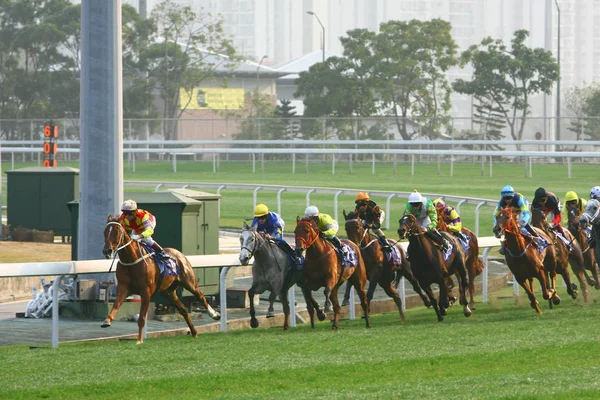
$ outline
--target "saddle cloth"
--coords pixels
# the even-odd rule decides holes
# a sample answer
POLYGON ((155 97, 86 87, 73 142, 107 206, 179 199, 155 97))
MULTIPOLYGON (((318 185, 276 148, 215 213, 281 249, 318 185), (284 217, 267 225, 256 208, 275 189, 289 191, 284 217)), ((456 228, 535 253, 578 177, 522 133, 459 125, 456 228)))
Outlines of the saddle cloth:
POLYGON ((465 252, 466 254, 470 248, 470 243, 471 237, 463 232, 462 234, 465 238, 466 236, 466 241, 462 239, 462 237, 457 236, 457 237, 465 252))
POLYGON ((338 251, 338 255, 340 258, 342 262, 342 267, 353 267, 358 265, 358 259, 357 255, 352 246, 342 242, 342 246, 346 248, 348 252, 344 255, 342 252, 338 251))
POLYGON ((390 264, 397 265, 402 265, 402 261, 400 252, 397 247, 390 244, 390 247, 391 251, 389 252, 383 251, 384 255, 386 256, 387 260, 390 264))
MULTIPOLYGON (((153 249, 149 246, 142 242, 142 246, 146 249, 147 252, 152 253, 153 258, 159 267, 160 275, 163 276, 179 275, 180 271, 179 267, 175 259, 171 257, 164 258, 155 253, 153 249)), ((170 255, 166 249, 165 253, 170 255)))

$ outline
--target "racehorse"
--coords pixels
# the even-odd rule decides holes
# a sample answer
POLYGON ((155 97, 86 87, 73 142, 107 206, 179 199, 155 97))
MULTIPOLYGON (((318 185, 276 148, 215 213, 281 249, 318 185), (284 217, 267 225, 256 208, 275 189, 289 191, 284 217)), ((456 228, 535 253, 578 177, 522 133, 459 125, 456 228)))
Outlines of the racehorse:
POLYGON ((185 320, 193 337, 197 337, 198 333, 191 320, 186 306, 181 302, 176 293, 177 287, 182 287, 192 293, 204 306, 213 320, 220 320, 220 313, 214 310, 208 303, 198 286, 196 277, 189 261, 181 252, 172 248, 165 249, 176 262, 179 270, 178 275, 160 275, 159 266, 153 258, 153 253, 148 253, 137 241, 133 241, 118 217, 109 216, 104 231, 104 244, 103 253, 107 259, 119 257, 116 269, 117 287, 115 301, 109 313, 101 325, 104 328, 109 327, 122 303, 128 295, 136 294, 141 297, 141 303, 138 322, 138 345, 143 342, 142 333, 145 323, 151 297, 154 293, 159 291, 164 294, 185 320))
POLYGON ((354 243, 359 246, 365 262, 369 284, 367 296, 369 302, 372 300, 377 284, 381 286, 387 295, 393 299, 399 311, 400 319, 404 320, 401 298, 396 291, 393 284, 398 274, 405 277, 412 285, 415 292, 419 294, 425 305, 429 307, 430 303, 427 297, 421 289, 418 282, 413 273, 404 251, 396 242, 391 244, 397 248, 401 258, 400 263, 396 264, 388 260, 382 251, 378 238, 370 233, 364 226, 362 222, 353 211, 347 214, 345 210, 342 211, 345 218, 345 228, 348 238, 354 243))
POLYGON ((432 240, 425 236, 425 232, 419 225, 414 214, 405 214, 399 221, 398 235, 401 239, 408 237, 409 242, 408 254, 413 272, 422 288, 427 295, 437 314, 438 321, 442 321, 449 306, 447 286, 445 280, 450 275, 458 273, 460 282, 459 289, 459 301, 463 308, 463 313, 467 318, 472 314, 467 301, 465 292, 468 285, 467 271, 465 265, 465 254, 457 239, 452 235, 445 232, 440 233, 454 246, 454 250, 448 259, 444 261, 442 250, 433 244, 432 240), (437 284, 439 288, 439 300, 437 303, 430 285, 437 284))
MULTIPOLYGON (((532 282, 533 278, 537 278, 541 286, 542 293, 544 300, 549 300, 553 295, 553 291, 548 289, 545 271, 543 261, 547 248, 540 255, 534 246, 532 246, 532 239, 525 239, 518 226, 516 220, 517 216, 510 208, 505 208, 500 210, 496 220, 496 224, 494 228, 494 234, 499 239, 504 232, 505 238, 505 256, 506 262, 511 272, 516 280, 523 288, 526 292, 530 301, 530 306, 535 309, 538 314, 542 313, 533 291, 532 282)), ((539 235, 546 238, 545 234, 539 230, 535 230, 539 235)))
MULTIPOLYGON (((469 305, 471 310, 476 310, 475 299, 474 301, 475 287, 474 282, 476 277, 480 275, 485 267, 482 260, 479 256, 479 251, 478 240, 475 234, 467 228, 462 227, 461 232, 467 237, 469 237, 469 248, 466 253, 465 258, 465 265, 467 269, 469 285, 469 305)), ((438 230, 448 232, 452 234, 443 218, 443 210, 437 210, 438 218, 438 230)), ((450 300, 454 299, 453 293, 454 281, 451 275, 445 280, 448 287, 448 294, 450 300)), ((457 275, 457 280, 460 286, 459 276, 457 275)))
MULTIPOLYGON (((578 294, 570 280, 569 267, 569 250, 566 245, 549 226, 546 220, 546 213, 540 208, 534 208, 531 210, 532 216, 532 225, 537 228, 543 231, 551 241, 553 250, 548 252, 544 259, 544 265, 547 276, 549 288, 555 291, 552 301, 555 305, 560 303, 560 298, 556 290, 556 274, 558 273, 562 275, 567 288, 567 292, 573 299, 577 298, 578 294)), ((581 256, 580 267, 584 263, 581 256)), ((587 292, 587 287, 581 289, 587 292)), ((566 239, 571 239, 569 235, 566 239)))
MULTIPOLYGON (((584 213, 581 217, 580 223, 582 224, 582 227, 589 225, 591 226, 592 234, 596 242, 600 242, 600 202, 595 199, 589 199, 585 207, 584 213)), ((600 260, 600 245, 596 244, 594 247, 594 256, 596 261, 600 260)))
POLYGON ((301 287, 307 306, 312 328, 314 328, 314 307, 312 302, 311 290, 315 290, 325 286, 325 294, 333 304, 334 318, 332 322, 332 329, 337 330, 339 325, 340 307, 338 299, 338 288, 347 279, 357 291, 365 317, 366 327, 370 327, 370 319, 367 298, 365 288, 367 277, 364 261, 358 247, 353 243, 347 240, 341 241, 350 247, 356 254, 357 266, 343 266, 341 260, 336 251, 335 246, 323 238, 314 220, 310 218, 303 218, 297 217, 297 224, 295 230, 296 251, 305 257, 304 268, 305 280, 301 287))
MULTIPOLYGON (((587 242, 587 234, 584 229, 582 229, 580 222, 580 210, 576 207, 574 207, 568 210, 568 230, 575 238, 577 244, 582 253, 584 269, 582 271, 588 284, 595 287, 596 290, 600 289, 600 282, 596 260, 594 253, 587 242), (588 275, 588 271, 592 273, 593 279, 588 275)), ((584 299, 585 297, 585 291, 584 293, 584 299)))
MULTIPOLYGON (((268 317, 274 316, 273 304, 278 294, 283 307, 284 317, 283 330, 289 329, 290 319, 290 305, 288 299, 288 290, 295 282, 295 277, 284 286, 286 273, 290 269, 292 261, 286 251, 268 239, 264 233, 257 232, 255 227, 250 227, 244 221, 240 241, 241 249, 239 257, 241 265, 248 265, 249 260, 254 257, 252 268, 253 281, 248 293, 249 298, 253 299, 255 294, 261 294, 266 290, 270 291, 268 317)), ((254 301, 250 301, 250 324, 252 328, 257 328, 259 324, 256 315, 254 301)), ((313 305, 317 311, 317 317, 322 321, 327 317, 319 307, 317 302, 311 297, 313 305)))

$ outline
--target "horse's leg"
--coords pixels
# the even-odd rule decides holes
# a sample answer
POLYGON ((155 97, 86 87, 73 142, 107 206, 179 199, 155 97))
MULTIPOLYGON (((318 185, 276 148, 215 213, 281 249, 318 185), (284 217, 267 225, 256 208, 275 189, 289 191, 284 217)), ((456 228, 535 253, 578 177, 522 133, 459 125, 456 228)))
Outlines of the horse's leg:
POLYGON ((432 290, 430 286, 424 286, 426 287, 421 286, 427 295, 430 301, 430 302, 434 309, 438 318, 439 322, 443 321, 443 316, 441 312, 432 290))
POLYGON ((325 289, 323 293, 325 297, 324 310, 326 312, 331 312, 332 310, 332 306, 329 298, 329 294, 325 289))
POLYGON ((187 308, 181 301, 178 297, 175 290, 171 290, 173 291, 165 292, 168 298, 170 303, 177 308, 178 312, 182 315, 188 326, 190 330, 190 334, 195 338, 198 336, 198 332, 193 324, 191 319, 187 308))
POLYGON ((310 288, 306 287, 302 287, 302 292, 305 299, 305 301, 307 305, 307 310, 310 318, 311 328, 315 328, 314 313, 315 308, 314 305, 312 295, 310 288))
POLYGON ((277 295, 277 293, 271 292, 270 296, 269 297, 269 306, 268 311, 266 315, 267 318, 272 318, 275 316, 274 309, 274 303, 276 299, 277 295))
POLYGON ((288 330, 290 325, 290 309, 294 307, 294 306, 289 304, 288 296, 288 292, 284 287, 279 294, 279 297, 282 304, 284 316, 284 320, 283 327, 284 330, 288 330))
MULTIPOLYGON (((446 287, 447 287, 449 307, 453 306, 456 301, 456 299, 453 293, 454 283, 454 281, 451 275, 444 279, 446 280, 445 281, 446 287)), ((459 284, 460 286, 460 282, 459 280, 459 284)), ((458 275, 457 278, 458 280, 458 275)))
POLYGON ((116 298, 114 303, 109 313, 103 322, 101 326, 102 328, 106 328, 110 326, 118 310, 127 296, 129 296, 129 290, 128 286, 124 283, 118 283, 116 291, 116 298))
POLYGON ((249 309, 250 317, 250 324, 251 328, 257 328, 259 325, 257 318, 256 320, 256 315, 254 301, 253 301, 257 288, 256 289, 256 284, 253 284, 248 291, 248 295, 250 300, 250 311, 249 309))
POLYGON ((421 287, 418 281, 413 274, 411 269, 406 267, 406 264, 403 268, 402 275, 410 282, 412 286, 414 291, 418 294, 427 308, 431 307, 431 301, 424 292, 421 287))
POLYGON ((200 301, 208 312, 210 316, 213 320, 220 320, 221 314, 217 311, 213 309, 207 301, 204 295, 198 286, 195 275, 192 272, 192 277, 189 277, 188 274, 182 274, 180 277, 180 283, 183 287, 194 295, 198 301, 200 301))
MULTIPOLYGON (((367 328, 370 328, 370 308, 367 294, 365 289, 366 283, 366 273, 355 273, 347 280, 355 289, 359 297, 365 320, 367 328)), ((375 283, 371 286, 375 287, 377 285, 375 283)))
MULTIPOLYGON (((541 309, 539 308, 539 304, 535 297, 535 296, 532 289, 531 282, 526 282, 525 279, 519 279, 515 278, 519 284, 525 291, 530 301, 530 306, 535 309, 538 314, 542 313, 541 309)), ((544 287, 543 283, 541 287, 544 287)))
POLYGON ((324 311, 324 310, 319 307, 319 303, 313 298, 311 293, 311 301, 313 306, 316 311, 319 321, 324 321, 327 317, 327 316, 324 311))
POLYGON ((338 298, 338 291, 339 285, 334 285, 330 290, 329 285, 325 290, 325 292, 329 292, 329 298, 333 306, 334 317, 332 321, 332 330, 337 330, 339 327, 339 320, 341 307, 340 306, 338 298))
POLYGON ((346 306, 350 304, 349 303, 350 295, 352 287, 351 285, 347 283, 345 287, 344 298, 343 296, 342 306, 346 306))
POLYGON ((145 291, 140 294, 141 302, 138 320, 137 322, 138 326, 138 337, 137 344, 143 344, 143 330, 145 326, 150 303, 151 296, 155 288, 154 284, 150 285, 152 286, 147 287, 145 291))
POLYGON ((463 313, 465 317, 469 317, 473 314, 469 307, 468 302, 466 296, 466 292, 469 287, 469 281, 467 275, 467 269, 463 259, 453 260, 456 264, 457 270, 459 277, 459 299, 460 303, 463 307, 463 313))
POLYGON ((405 320, 404 315, 402 308, 402 303, 401 299, 399 295, 393 286, 393 280, 385 279, 379 280, 379 284, 383 289, 387 295, 393 299, 398 309, 401 322, 405 320))

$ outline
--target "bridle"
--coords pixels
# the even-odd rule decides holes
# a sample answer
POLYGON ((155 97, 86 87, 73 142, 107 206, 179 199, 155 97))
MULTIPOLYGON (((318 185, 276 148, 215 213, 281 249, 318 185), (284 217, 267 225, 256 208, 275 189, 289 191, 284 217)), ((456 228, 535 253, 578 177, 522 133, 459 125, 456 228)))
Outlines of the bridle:
MULTIPOLYGON (((360 243, 359 244, 364 242, 369 230, 368 227, 366 230, 362 225, 362 224, 360 220, 356 218, 352 218, 354 219, 348 219, 345 221, 347 226, 349 222, 356 223, 354 224, 358 225, 358 230, 363 229, 363 233, 358 243, 360 243)), ((372 244, 378 240, 374 239, 369 242, 365 245, 361 247, 364 249, 367 248, 372 244)))
MULTIPOLYGON (((254 230, 247 230, 250 231, 253 239, 254 245, 253 243, 253 248, 251 249, 244 245, 241 246, 241 250, 246 250, 250 253, 250 257, 253 257, 255 254, 260 248, 264 243, 264 241, 259 239, 260 234, 254 230)), ((246 242, 248 241, 243 241, 246 242)))
POLYGON ((404 226, 404 234, 406 237, 415 236, 420 236, 424 234, 424 231, 418 231, 415 229, 416 223, 416 217, 411 214, 405 214, 399 221, 401 227, 404 226))
POLYGON ((308 221, 305 221, 301 220, 302 221, 298 221, 298 225, 306 225, 308 228, 308 233, 309 231, 308 237, 309 235, 308 240, 301 236, 297 236, 297 240, 298 238, 302 243, 304 248, 307 249, 313 245, 319 237, 319 235, 317 231, 316 232, 312 225, 312 222, 308 221))
MULTIPOLYGON (((134 241, 130 238, 128 242, 122 245, 121 243, 125 242, 125 228, 118 222, 112 221, 107 223, 107 227, 111 225, 117 225, 119 230, 119 236, 116 249, 111 249, 114 255, 112 263, 109 272, 112 270, 112 266, 117 256, 119 251, 126 248, 134 241)), ((151 252, 146 254, 140 257, 136 260, 132 262, 128 263, 124 262, 119 259, 119 263, 124 266, 130 266, 134 265, 147 258, 152 256, 151 252)), ((106 249, 102 251, 106 256, 106 249)), ((107 233, 107 237, 110 237, 110 230, 108 235, 107 233)), ((105 242, 106 245, 106 239, 105 242)))
MULTIPOLYGON (((506 232, 511 234, 517 237, 520 233, 515 221, 512 216, 512 213, 508 214, 501 213, 498 217, 502 216, 502 218, 506 218, 507 221, 501 229, 501 232, 506 232), (517 229, 516 231, 508 229, 509 220, 512 220, 514 225, 517 229)), ((510 248, 506 247, 505 248, 509 255, 514 258, 518 258, 523 257, 526 253, 528 249, 532 244, 534 242, 530 241, 519 255, 516 255, 511 252, 510 248)))

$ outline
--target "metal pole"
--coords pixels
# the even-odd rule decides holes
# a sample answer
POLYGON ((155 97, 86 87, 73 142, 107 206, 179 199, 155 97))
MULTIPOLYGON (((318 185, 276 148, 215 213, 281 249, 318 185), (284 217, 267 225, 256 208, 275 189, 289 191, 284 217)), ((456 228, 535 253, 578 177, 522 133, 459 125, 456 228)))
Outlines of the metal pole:
POLYGON ((561 24, 560 9, 557 0, 555 0, 555 4, 557 9, 557 62, 559 69, 559 78, 557 82, 556 101, 556 140, 559 141, 561 140, 560 121, 560 108, 561 104, 560 93, 561 86, 560 79, 560 73, 561 43, 561 24))
POLYGON ((229 267, 225 267, 221 270, 220 277, 220 302, 221 324, 221 332, 227 332, 227 312, 226 289, 226 277, 229 267))

